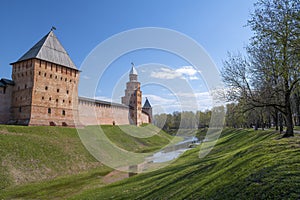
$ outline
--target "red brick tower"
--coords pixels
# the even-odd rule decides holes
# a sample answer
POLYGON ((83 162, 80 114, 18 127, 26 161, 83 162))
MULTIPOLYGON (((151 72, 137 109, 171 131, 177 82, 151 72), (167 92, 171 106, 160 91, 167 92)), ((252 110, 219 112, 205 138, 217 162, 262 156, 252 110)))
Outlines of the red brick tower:
POLYGON ((15 84, 12 94, 11 113, 11 118, 9 123, 13 124, 28 125, 47 125, 70 126, 75 126, 74 120, 78 113, 78 88, 79 72, 67 53, 57 38, 52 30, 37 43, 17 61, 11 64, 12 66, 12 78, 15 84))
POLYGON ((122 99, 122 103, 129 106, 129 120, 131 124, 136 125, 138 126, 142 124, 142 103, 141 105, 142 97, 142 93, 140 90, 140 83, 137 79, 138 75, 133 63, 132 62, 132 67, 129 76, 129 82, 127 82, 125 91, 125 95, 122 99))
POLYGON ((146 96, 146 100, 142 108, 142 111, 148 114, 149 119, 149 123, 152 123, 153 122, 152 115, 152 107, 150 103, 147 98, 146 96))

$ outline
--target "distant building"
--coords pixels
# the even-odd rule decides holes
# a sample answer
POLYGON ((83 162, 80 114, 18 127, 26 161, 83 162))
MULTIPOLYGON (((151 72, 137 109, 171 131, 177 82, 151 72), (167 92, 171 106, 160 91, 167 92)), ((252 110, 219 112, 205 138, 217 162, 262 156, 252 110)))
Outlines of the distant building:
POLYGON ((12 64, 12 80, 0 79, 0 123, 5 124, 32 125, 69 126, 74 126, 77 124, 86 125, 109 124, 130 124, 139 125, 143 123, 151 123, 152 115, 151 107, 145 110, 141 108, 142 93, 140 90, 140 84, 137 80, 137 72, 133 65, 130 74, 130 80, 125 91, 125 98, 122 98, 122 104, 114 103, 81 97, 78 97, 78 86, 80 73, 59 41, 52 30, 37 43, 18 60, 12 64))

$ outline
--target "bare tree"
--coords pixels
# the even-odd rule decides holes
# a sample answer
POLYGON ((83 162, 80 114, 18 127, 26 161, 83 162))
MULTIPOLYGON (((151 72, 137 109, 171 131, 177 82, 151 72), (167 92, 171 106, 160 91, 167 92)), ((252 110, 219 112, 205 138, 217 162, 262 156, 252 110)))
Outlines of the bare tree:
POLYGON ((286 123, 287 129, 283 137, 288 137, 293 136, 293 122, 291 98, 294 91, 300 79, 299 48, 300 29, 299 25, 300 19, 300 0, 260 0, 255 5, 256 8, 251 18, 248 22, 249 25, 255 33, 247 49, 248 55, 246 59, 240 55, 235 56, 229 55, 228 60, 224 62, 224 69, 223 76, 225 83, 229 86, 230 90, 229 94, 230 100, 235 100, 244 105, 245 111, 255 108, 261 108, 272 107, 283 115, 286 123))

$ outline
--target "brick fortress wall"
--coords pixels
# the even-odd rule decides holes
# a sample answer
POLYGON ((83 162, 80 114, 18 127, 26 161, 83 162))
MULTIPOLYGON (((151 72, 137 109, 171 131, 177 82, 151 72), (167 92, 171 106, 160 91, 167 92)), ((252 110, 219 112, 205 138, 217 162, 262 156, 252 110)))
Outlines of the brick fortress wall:
MULTIPOLYGON (((123 125, 130 124, 130 115, 131 111, 128 106, 123 105, 119 104, 112 104, 108 102, 101 102, 96 100, 96 101, 91 99, 79 98, 78 111, 79 109, 79 120, 80 124, 85 125, 102 125, 107 124, 114 125, 112 124, 119 125, 123 125)), ((141 123, 149 123, 149 116, 145 113, 141 113, 141 123)))

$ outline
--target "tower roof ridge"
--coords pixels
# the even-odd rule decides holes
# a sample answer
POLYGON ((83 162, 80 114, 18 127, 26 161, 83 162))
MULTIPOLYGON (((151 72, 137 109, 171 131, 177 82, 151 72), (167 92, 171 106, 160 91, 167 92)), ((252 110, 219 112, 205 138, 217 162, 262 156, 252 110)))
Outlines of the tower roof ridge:
POLYGON ((57 64, 73 69, 77 70, 77 68, 71 59, 66 51, 63 47, 54 33, 52 29, 51 30, 51 31, 40 40, 30 49, 19 59, 15 62, 18 62, 30 59, 35 58, 43 60, 57 64))

